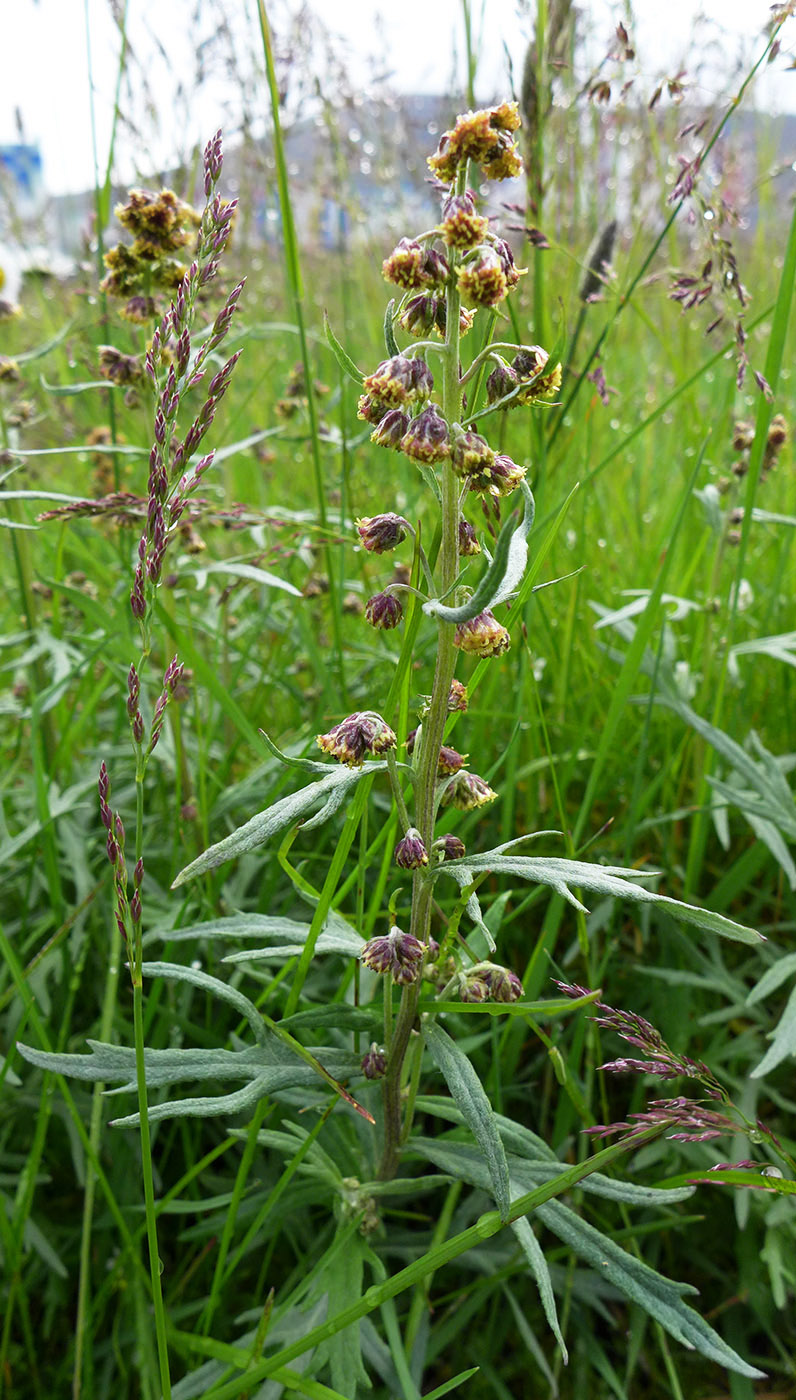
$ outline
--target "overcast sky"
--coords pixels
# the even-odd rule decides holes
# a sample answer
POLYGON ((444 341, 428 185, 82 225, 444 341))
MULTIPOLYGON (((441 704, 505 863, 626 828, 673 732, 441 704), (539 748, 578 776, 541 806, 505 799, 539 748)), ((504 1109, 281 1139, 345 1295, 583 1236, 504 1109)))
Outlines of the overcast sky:
MULTIPOLYGON (((166 167, 222 125, 231 133, 240 125, 242 85, 255 132, 265 119, 268 92, 256 75, 262 64, 255 0, 128 0, 128 30, 131 51, 130 86, 122 91, 120 108, 133 121, 120 131, 115 170, 120 182, 134 178, 136 168, 166 167), (227 39, 212 38, 220 23, 226 26, 227 39)), ((107 0, 6 0, 14 19, 6 24, 0 67, 0 145, 19 141, 18 112, 25 139, 39 144, 43 156, 45 184, 50 194, 85 189, 94 183, 88 53, 91 48, 98 160, 103 172, 107 159, 120 38, 107 0)), ((324 26, 335 35, 354 89, 365 90, 375 76, 389 75, 392 86, 401 92, 444 92, 463 80, 462 0, 375 0, 308 0, 305 9, 317 17, 302 26, 301 35, 319 37, 324 26)), ((643 79, 651 91, 658 76, 675 72, 685 62, 695 25, 704 14, 695 51, 703 61, 700 78, 705 97, 731 91, 732 75, 761 52, 763 27, 769 16, 768 0, 635 0, 639 18, 633 28, 643 79)), ((507 89, 507 51, 519 70, 531 23, 529 0, 471 0, 476 19, 484 13, 475 99, 485 102, 507 89)), ((796 71, 786 71, 796 49, 796 19, 789 21, 782 35, 785 52, 764 74, 755 96, 759 106, 780 111, 796 111, 796 71)), ((627 18, 628 4, 611 0, 579 0, 594 60, 607 50, 617 21, 627 18)), ((277 42, 300 7, 299 0, 274 0, 269 7, 277 42)), ((113 0, 118 14, 125 0, 113 0)))

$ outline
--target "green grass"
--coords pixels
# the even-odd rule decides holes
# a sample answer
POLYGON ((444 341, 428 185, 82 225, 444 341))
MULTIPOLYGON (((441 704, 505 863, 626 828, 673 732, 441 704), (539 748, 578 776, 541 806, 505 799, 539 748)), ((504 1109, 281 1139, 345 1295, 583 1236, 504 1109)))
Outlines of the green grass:
MULTIPOLYGON (((386 783, 375 778, 324 826, 290 832, 172 892, 176 873, 252 816, 311 780, 275 759, 259 730, 292 757, 318 757, 312 739, 352 710, 378 709, 403 738, 431 686, 437 632, 416 606, 398 631, 374 633, 356 609, 388 579, 392 563, 357 547, 354 518, 394 509, 413 521, 433 558, 438 510, 409 460, 374 447, 323 333, 323 311, 359 369, 376 367, 386 289, 379 266, 395 240, 385 235, 342 260, 288 245, 283 282, 276 249, 232 244, 223 286, 249 277, 225 352, 244 350, 207 442, 220 451, 200 490, 209 510, 167 558, 145 686, 150 706, 175 651, 191 673, 146 772, 142 805, 145 959, 184 966, 187 977, 147 977, 136 1008, 113 920, 113 894, 95 783, 104 760, 132 850, 137 795, 125 705, 128 665, 140 652, 128 595, 141 522, 35 522, 52 493, 94 497, 115 487, 145 496, 152 404, 96 385, 99 342, 140 353, 147 337, 80 295, 97 285, 27 288, 22 317, 4 326, 4 351, 18 358, 22 382, 0 384, 6 477, 2 663, 5 669, 2 806, 0 1245, 9 1290, 0 1339, 0 1396, 139 1397, 180 1396, 257 1394, 266 1374, 305 1396, 363 1396, 356 1325, 377 1399, 430 1393, 477 1365, 459 1389, 469 1397, 558 1393, 561 1397, 755 1395, 755 1382, 670 1339, 639 1296, 623 1294, 538 1212, 548 1188, 525 1188, 570 1358, 564 1367, 527 1252, 500 1222, 475 1167, 454 1182, 449 1160, 473 1151, 430 1053, 413 1061, 416 1139, 392 1185, 376 1182, 380 1131, 344 1107, 318 1077, 221 1116, 160 1115, 164 1099, 238 1092, 250 1079, 225 1077, 224 1054, 250 1045, 258 1012, 316 1053, 378 1121, 379 1091, 345 1066, 382 1038, 382 1000, 356 959, 335 953, 222 962, 265 939, 225 933, 219 920, 262 916, 308 924, 312 942, 331 908, 367 937, 409 916, 411 877, 390 861, 398 830, 386 783), (132 1048, 137 1023, 148 1056, 186 1050, 208 1077, 148 1085, 154 1199, 145 1212, 138 1129, 108 1124, 137 1110, 135 1091, 103 1098, 90 1081, 30 1065, 14 1047, 83 1056, 89 1039, 132 1048), (330 388, 286 420, 276 408, 295 362, 330 388), (154 1303, 147 1230, 162 1262, 163 1308, 154 1303), (87 445, 104 424, 113 444, 87 445), (223 1001, 195 971, 223 983, 223 1001)), ((529 559, 536 589, 500 611, 514 638, 507 656, 458 666, 473 698, 448 732, 500 796, 490 809, 440 821, 475 854, 519 834, 546 831, 525 852, 659 872, 653 887, 765 932, 768 943, 750 947, 674 921, 662 909, 588 894, 580 913, 545 886, 490 874, 477 891, 500 960, 523 977, 525 1007, 447 1011, 442 1024, 474 1066, 494 1110, 535 1136, 568 1173, 566 1204, 634 1260, 699 1289, 696 1311, 781 1394, 793 1389, 793 1213, 784 1195, 703 1184, 687 1199, 634 1201, 631 1187, 683 1184, 719 1162, 776 1160, 748 1136, 700 1144, 653 1137, 634 1154, 604 1149, 614 1197, 586 1194, 591 1146, 580 1129, 642 1111, 648 1099, 690 1089, 597 1071, 623 1051, 615 1038, 559 999, 550 978, 602 988, 604 1000, 649 1018, 677 1053, 704 1060, 748 1119, 759 1117, 794 1152, 789 1053, 763 1077, 754 1077, 777 1023, 791 1025, 787 956, 796 922, 787 859, 792 840, 793 651, 760 643, 793 632, 793 447, 758 479, 771 414, 793 420, 793 240, 774 201, 763 200, 756 234, 732 233, 750 303, 748 356, 775 390, 769 405, 749 376, 738 391, 731 320, 706 337, 707 308, 683 314, 668 296, 671 273, 705 261, 680 218, 651 257, 667 214, 662 176, 677 114, 645 134, 637 179, 660 182, 647 219, 621 231, 605 299, 588 308, 561 405, 484 421, 504 452, 527 464, 537 506, 529 559), (756 426, 745 478, 734 477, 733 425, 741 418, 756 426), (583 375, 597 347, 613 395, 607 407, 583 375), (648 607, 602 623, 644 592, 648 607), (712 515, 704 490, 730 480, 712 515), (710 780, 736 783, 729 807, 710 780), (726 513, 745 507, 736 542, 726 513), (753 732, 776 761, 747 746, 753 732)), ((580 150, 578 209, 566 167, 547 191, 548 239, 513 303, 520 339, 535 340, 534 315, 545 314, 566 344, 598 209, 580 150)), ((450 919, 480 958, 486 950, 452 883, 438 883, 437 936, 450 919)), ((550 171, 563 117, 554 108, 544 134, 550 171)), ((466 355, 481 346, 480 313, 466 355)), ((487 540, 478 504, 469 517, 487 540)))

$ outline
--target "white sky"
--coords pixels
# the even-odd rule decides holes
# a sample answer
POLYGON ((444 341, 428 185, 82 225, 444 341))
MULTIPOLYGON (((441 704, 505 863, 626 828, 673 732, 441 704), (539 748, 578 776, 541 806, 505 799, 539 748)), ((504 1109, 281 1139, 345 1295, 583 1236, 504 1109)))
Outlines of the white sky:
MULTIPOLYGON (((131 89, 121 92, 120 110, 134 116, 135 129, 119 131, 116 176, 125 183, 140 169, 167 166, 205 140, 220 124, 232 133, 241 125, 241 79, 221 70, 228 63, 220 49, 196 43, 225 22, 236 54, 233 67, 247 80, 245 99, 254 131, 261 128, 267 109, 267 90, 255 74, 262 61, 255 0, 128 0, 128 33, 133 57, 131 89), (197 65, 207 55, 202 85, 196 87, 197 65)), ((85 15, 87 11, 94 76, 94 105, 100 170, 107 162, 120 38, 107 0, 5 0, 9 7, 0 62, 0 145, 19 141, 15 112, 21 116, 25 139, 40 144, 49 193, 86 189, 93 184, 90 86, 85 15)), ((388 73, 396 91, 447 92, 464 71, 462 0, 307 0, 307 9, 343 40, 346 63, 354 86, 364 90, 377 72, 388 73)), ((697 53, 705 64, 699 77, 706 96, 732 91, 732 75, 762 51, 761 32, 769 16, 769 0, 636 0, 633 33, 648 92, 658 76, 676 72, 687 54, 695 22, 704 14, 710 23, 698 30, 697 53)), ((529 0, 470 0, 477 24, 484 13, 475 99, 484 102, 506 89, 506 50, 510 51, 518 82, 533 7, 529 0)), ((787 22, 782 37, 784 54, 763 74, 756 91, 757 105, 778 111, 796 111, 796 71, 786 71, 796 45, 796 21, 787 22)), ((628 0, 580 0, 579 8, 592 35, 592 55, 596 58, 608 48, 617 21, 627 18, 628 0)), ((272 22, 278 42, 289 16, 298 13, 300 0, 271 0, 272 22)), ((301 27, 304 36, 321 32, 310 20, 301 27)), ((112 0, 119 13, 125 0, 112 0)))

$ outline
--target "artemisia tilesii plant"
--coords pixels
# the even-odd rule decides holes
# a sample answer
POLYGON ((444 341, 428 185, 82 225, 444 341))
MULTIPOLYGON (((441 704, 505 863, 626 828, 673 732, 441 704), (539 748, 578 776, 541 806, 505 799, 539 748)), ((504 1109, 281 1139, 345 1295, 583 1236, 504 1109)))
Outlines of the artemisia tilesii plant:
MULTIPOLYGON (((468 688, 454 673, 461 654, 504 667, 519 613, 529 594, 528 541, 535 515, 528 466, 495 449, 488 437, 498 416, 554 400, 563 374, 554 351, 490 338, 502 308, 522 276, 508 244, 495 232, 471 185, 519 174, 517 104, 507 102, 460 117, 428 161, 441 204, 434 227, 402 238, 382 263, 385 278, 397 292, 384 319, 386 359, 364 375, 327 327, 327 339, 340 364, 360 385, 358 412, 385 461, 419 469, 437 519, 438 548, 426 552, 418 524, 391 508, 356 521, 352 538, 376 557, 413 543, 413 570, 368 599, 364 623, 381 630, 399 629, 410 615, 435 633, 436 668, 400 754, 397 716, 364 709, 343 716, 315 741, 324 759, 276 756, 311 776, 305 786, 270 804, 179 872, 175 887, 261 846, 275 834, 309 832, 347 805, 346 830, 330 866, 338 875, 366 805, 370 779, 386 778, 401 832, 393 853, 393 883, 378 932, 367 939, 337 912, 336 937, 381 984, 383 1033, 365 1052, 326 1042, 318 1056, 234 988, 194 967, 141 961, 143 778, 181 672, 178 657, 168 665, 148 724, 143 696, 164 556, 189 496, 210 464, 212 453, 193 464, 234 368, 235 355, 212 375, 203 405, 186 428, 177 429, 184 394, 205 376, 207 357, 224 339, 241 287, 234 288, 200 350, 192 351, 191 324, 198 290, 215 276, 233 215, 213 192, 221 169, 218 137, 205 152, 207 204, 199 232, 199 251, 154 336, 145 364, 157 396, 145 525, 138 547, 130 598, 141 637, 140 658, 129 667, 126 704, 135 759, 138 802, 134 853, 126 854, 123 822, 111 806, 108 771, 100 775, 101 812, 116 883, 116 915, 129 951, 133 978, 139 1113, 118 1122, 141 1127, 153 1289, 164 1396, 169 1390, 165 1321, 159 1291, 146 1090, 150 1068, 164 1085, 191 1076, 178 1051, 144 1049, 140 986, 146 974, 187 982, 232 1003, 249 1025, 255 1043, 206 1052, 203 1073, 236 1081, 235 1092, 185 1101, 161 1101, 148 1112, 162 1118, 192 1110, 204 1117, 254 1110, 249 1148, 259 1140, 265 1104, 290 1089, 317 1094, 322 1082, 359 1114, 360 1138, 352 1136, 346 1162, 358 1151, 360 1177, 339 1173, 329 1154, 324 1169, 336 1183, 347 1256, 384 1279, 384 1266, 375 1253, 379 1201, 391 1192, 409 1154, 492 1196, 498 1208, 455 1237, 428 1245, 411 1278, 387 1277, 309 1333, 298 1321, 299 1340, 250 1365, 240 1383, 246 1389, 303 1353, 328 1344, 333 1385, 352 1398, 364 1373, 354 1323, 443 1264, 511 1224, 537 1282, 549 1326, 566 1355, 545 1258, 524 1216, 678 1120, 674 1109, 575 1168, 565 1168, 542 1143, 543 1183, 525 1170, 538 1165, 540 1141, 494 1111, 472 1061, 442 1024, 452 1006, 475 1015, 523 1008, 522 979, 501 963, 476 890, 486 873, 546 885, 581 912, 581 892, 664 906, 672 916, 747 944, 756 933, 720 915, 676 901, 641 885, 638 872, 555 856, 527 857, 515 851, 528 833, 487 851, 467 851, 459 835, 437 830, 440 812, 476 812, 498 796, 465 756, 447 743, 446 725, 468 711, 468 688), (451 1098, 444 1099, 475 1140, 425 1139, 412 1132, 417 1095, 427 1070, 440 1072, 451 1098), (466 515, 475 503, 497 522, 505 501, 510 505, 490 550, 466 515), (363 1110, 340 1081, 357 1083, 363 1098, 379 1082, 382 1103, 363 1110), (467 338, 477 318, 489 319, 481 348, 467 361, 467 338), (459 895, 447 923, 439 916, 438 883, 459 895), (394 914, 407 873, 412 877, 408 923, 394 914), (515 1155, 518 1133, 528 1158, 515 1155)), ((750 1377, 760 1376, 682 1301, 681 1290, 558 1202, 543 1222, 595 1268, 610 1254, 613 1283, 687 1345, 750 1377)), ((131 1065, 112 1047, 94 1043, 91 1059, 24 1050, 36 1064, 107 1082, 128 1082, 131 1065)), ((285 1010, 296 1011, 335 889, 325 889, 304 938, 285 1010)), ((338 1011, 343 1038, 347 1006, 319 1008, 309 998, 302 1025, 338 1011)), ((405 676, 415 667, 414 630, 407 630, 400 663, 405 676)), ((217 1301, 234 1219, 226 1230, 209 1310, 217 1301)), ((333 1264, 326 1266, 331 1310, 336 1306, 333 1264)), ((292 1135, 264 1132, 280 1151, 292 1135)), ((564 999, 544 1005, 551 1016, 569 1009, 564 999)), ((637 1187, 625 1182, 620 1199, 633 1203, 637 1187)), ((414 1316, 407 1331, 411 1349, 420 1319, 414 1316)))

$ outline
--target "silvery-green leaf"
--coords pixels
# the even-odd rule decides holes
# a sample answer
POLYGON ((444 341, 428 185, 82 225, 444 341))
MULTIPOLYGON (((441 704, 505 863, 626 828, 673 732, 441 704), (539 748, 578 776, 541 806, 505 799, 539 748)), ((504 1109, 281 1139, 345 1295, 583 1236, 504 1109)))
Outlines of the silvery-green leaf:
POLYGON ((451 1094, 475 1138, 489 1173, 490 1189, 503 1219, 507 1218, 509 1203, 509 1180, 505 1153, 497 1128, 494 1111, 478 1076, 466 1054, 436 1022, 428 1020, 422 1024, 423 1037, 434 1061, 444 1078, 451 1094))
MULTIPOLYGON (((592 1266, 599 1278, 606 1279, 658 1322, 678 1341, 730 1370, 751 1378, 762 1378, 764 1374, 747 1364, 683 1299, 683 1295, 698 1292, 692 1285, 669 1280, 626 1251, 559 1201, 550 1199, 533 1213, 578 1256, 592 1266)), ((412 1148, 445 1171, 483 1190, 489 1190, 489 1176, 478 1153, 466 1143, 411 1138, 412 1148)), ((512 1199, 524 1193, 514 1176, 518 1159, 509 1158, 512 1199)))
POLYGON ((264 1043, 267 1035, 266 1023, 254 1004, 239 990, 201 970, 188 966, 159 961, 142 963, 142 974, 152 978, 161 977, 165 979, 186 983, 215 996, 233 1006, 237 1012, 247 1020, 258 1043, 264 1043))
POLYGON ((222 573, 249 580, 259 584, 280 589, 298 597, 302 596, 301 591, 292 584, 268 571, 244 562, 230 561, 200 566, 193 571, 197 586, 201 591, 209 574, 222 573))
POLYGON ((779 1022, 770 1037, 772 1042, 762 1060, 751 1072, 751 1078, 762 1078, 789 1056, 796 1055, 796 986, 791 992, 779 1022))
POLYGON ((327 762, 286 754, 275 745, 266 731, 260 728, 259 732, 266 746, 274 757, 286 766, 296 768, 310 773, 325 774, 330 770, 327 762))
POLYGON ((495 549, 494 557, 469 600, 460 606, 452 607, 437 599, 430 599, 423 604, 423 612, 449 622, 460 623, 470 620, 483 611, 504 601, 518 588, 526 567, 528 551, 527 539, 533 523, 535 509, 533 495, 525 481, 519 484, 524 498, 524 512, 519 524, 510 516, 502 527, 495 549))
MULTIPOLYGON (((276 959, 300 955, 306 943, 306 936, 299 941, 291 943, 279 943, 259 948, 244 950, 225 956, 222 961, 229 964, 263 962, 276 959)), ((350 935, 321 932, 314 944, 314 954, 341 954, 347 957, 358 957, 364 941, 353 929, 350 935)))
POLYGON ((547 885, 574 907, 585 913, 590 912, 573 892, 570 886, 639 903, 648 903, 663 907, 674 917, 725 937, 747 944, 756 944, 764 939, 758 932, 712 911, 699 908, 653 892, 632 882, 637 879, 650 877, 634 870, 554 857, 505 856, 498 851, 466 856, 466 860, 446 862, 430 871, 431 876, 449 875, 463 888, 472 882, 473 875, 482 872, 501 873, 547 885))
POLYGON ((341 369, 353 380, 361 386, 365 377, 337 339, 332 330, 328 315, 324 310, 324 331, 326 339, 341 369))
POLYGON ((265 941, 283 939, 299 940, 305 938, 310 925, 281 916, 271 916, 253 913, 241 913, 235 915, 188 926, 177 930, 162 928, 151 930, 144 935, 144 944, 157 940, 173 942, 194 941, 204 938, 215 938, 223 940, 258 939, 265 941))
POLYGON ((550 1274, 544 1254, 527 1217, 521 1217, 511 1223, 511 1228, 525 1256, 535 1281, 547 1322, 557 1341, 565 1364, 568 1360, 568 1353, 560 1328, 550 1274))
MULTIPOLYGON (((176 888, 189 880, 262 845, 274 835, 296 822, 306 818, 306 814, 321 800, 324 804, 322 811, 327 814, 341 805, 357 782, 369 774, 386 771, 387 765, 384 760, 374 760, 360 768, 335 767, 319 780, 283 798, 253 817, 222 840, 210 847, 181 871, 173 881, 172 888, 176 888)), ((304 820, 305 827, 317 824, 317 818, 311 823, 304 820)))
POLYGON ((774 965, 767 969, 750 993, 747 999, 747 1005, 753 1005, 778 989, 792 974, 796 974, 796 952, 781 957, 774 965))
MULTIPOLYGON (((301 1059, 286 1044, 272 1036, 266 1043, 237 1050, 172 1048, 161 1050, 146 1048, 144 1054, 147 1088, 152 1089, 186 1082, 237 1080, 249 1081, 241 1101, 234 1095, 218 1095, 170 1101, 149 1107, 149 1118, 156 1119, 190 1115, 211 1116, 240 1111, 267 1094, 272 1096, 296 1087, 315 1087, 318 1083, 318 1069, 301 1059)), ((106 1091, 108 1096, 137 1091, 135 1049, 88 1040, 90 1054, 73 1054, 44 1052, 22 1044, 18 1047, 24 1059, 41 1068, 89 1082, 115 1084, 116 1088, 106 1091)), ((359 1059, 348 1051, 325 1045, 316 1052, 324 1058, 325 1078, 348 1079, 360 1072, 359 1059)), ((116 1126, 132 1126, 138 1123, 138 1114, 115 1120, 116 1126)), ((306 1050, 307 1057, 316 1058, 312 1050, 306 1050)))

